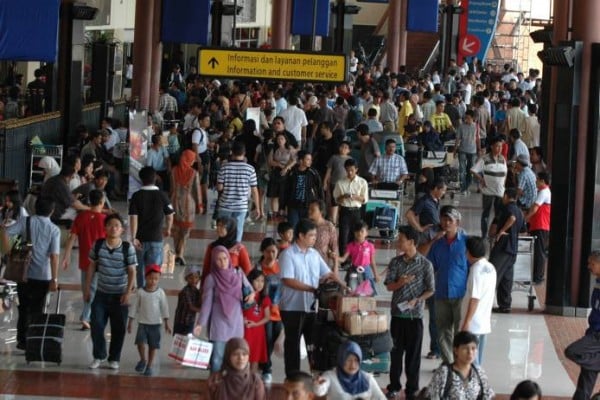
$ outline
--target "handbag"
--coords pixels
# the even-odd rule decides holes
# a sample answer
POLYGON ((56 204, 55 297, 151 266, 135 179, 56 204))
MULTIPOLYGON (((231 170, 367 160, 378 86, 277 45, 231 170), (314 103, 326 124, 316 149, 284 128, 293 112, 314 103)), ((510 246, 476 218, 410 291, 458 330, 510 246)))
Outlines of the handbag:
POLYGON ((19 283, 27 282, 28 271, 32 258, 32 247, 30 231, 30 217, 26 217, 26 233, 25 238, 19 237, 13 245, 8 256, 6 270, 4 276, 5 279, 19 283))

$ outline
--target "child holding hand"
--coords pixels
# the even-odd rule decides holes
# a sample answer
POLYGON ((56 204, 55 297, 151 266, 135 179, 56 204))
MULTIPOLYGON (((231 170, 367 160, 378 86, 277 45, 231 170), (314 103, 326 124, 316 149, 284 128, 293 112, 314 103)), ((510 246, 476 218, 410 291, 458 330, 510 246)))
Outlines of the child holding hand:
POLYGON ((267 363, 267 346, 265 326, 270 320, 270 314, 271 300, 267 294, 265 282, 265 275, 261 269, 253 269, 247 277, 255 292, 255 303, 250 307, 243 311, 244 319, 244 338, 248 343, 250 350, 250 355, 249 359, 251 372, 256 373, 258 370, 258 363, 267 363))

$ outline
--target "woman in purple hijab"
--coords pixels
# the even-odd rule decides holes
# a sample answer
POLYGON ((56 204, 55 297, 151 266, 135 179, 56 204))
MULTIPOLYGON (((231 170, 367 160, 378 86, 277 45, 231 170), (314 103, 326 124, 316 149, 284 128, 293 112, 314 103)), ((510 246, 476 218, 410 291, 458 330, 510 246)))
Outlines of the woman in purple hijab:
POLYGON ((241 270, 233 268, 228 249, 222 246, 217 246, 212 249, 211 256, 211 273, 207 276, 203 286, 201 310, 197 317, 194 335, 200 337, 204 327, 207 327, 207 337, 213 344, 213 350, 210 363, 211 372, 218 372, 221 368, 226 342, 233 337, 243 337, 244 331, 242 309, 242 286, 251 287, 249 283, 241 270))

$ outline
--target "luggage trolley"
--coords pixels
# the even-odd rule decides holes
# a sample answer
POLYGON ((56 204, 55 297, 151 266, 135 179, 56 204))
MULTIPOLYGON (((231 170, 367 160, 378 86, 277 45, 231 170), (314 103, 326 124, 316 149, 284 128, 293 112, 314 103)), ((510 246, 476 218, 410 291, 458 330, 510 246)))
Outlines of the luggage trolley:
POLYGON ((378 231, 378 235, 368 235, 372 239, 380 238, 384 240, 384 243, 389 244, 397 235, 399 225, 403 211, 403 203, 402 203, 404 192, 403 185, 399 185, 395 183, 380 183, 369 188, 369 200, 366 205, 367 222, 369 223, 370 228, 378 231))
POLYGON ((532 284, 533 278, 534 252, 534 247, 535 237, 529 236, 519 236, 517 257, 514 266, 513 291, 516 290, 526 291, 528 298, 528 311, 533 311, 536 295, 532 284))

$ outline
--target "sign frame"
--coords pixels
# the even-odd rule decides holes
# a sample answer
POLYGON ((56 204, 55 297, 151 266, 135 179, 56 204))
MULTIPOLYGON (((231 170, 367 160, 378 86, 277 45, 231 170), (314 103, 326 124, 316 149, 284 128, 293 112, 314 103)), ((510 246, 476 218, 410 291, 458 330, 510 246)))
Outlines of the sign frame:
MULTIPOLYGON (((344 83, 348 81, 349 72, 348 67, 348 56, 344 54, 324 52, 307 52, 287 50, 242 49, 236 48, 207 47, 199 47, 197 51, 198 75, 205 77, 231 79, 270 81, 325 83, 331 83, 335 84, 344 83), (236 72, 221 73, 218 71, 210 71, 217 68, 221 61, 212 53, 224 53, 220 56, 238 56, 242 54, 256 53, 248 57, 271 57, 275 60, 277 56, 283 59, 292 55, 305 60, 312 59, 318 63, 329 58, 331 62, 335 61, 342 64, 334 66, 337 71, 331 73, 335 75, 331 77, 304 77, 284 76, 268 74, 247 74, 236 72), (204 65, 206 61, 213 65, 204 65)), ((296 69, 290 69, 290 71, 306 71, 307 66, 300 66, 296 69)))

